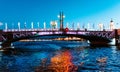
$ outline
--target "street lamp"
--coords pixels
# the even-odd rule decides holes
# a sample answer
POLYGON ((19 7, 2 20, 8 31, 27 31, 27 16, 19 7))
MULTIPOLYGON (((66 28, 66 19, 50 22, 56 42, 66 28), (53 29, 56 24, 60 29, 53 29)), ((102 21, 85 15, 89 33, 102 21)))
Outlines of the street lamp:
POLYGON ((63 12, 60 12, 60 16, 59 14, 58 17, 60 20, 60 29, 62 32, 64 28, 63 27, 63 21, 65 20, 62 20, 66 17, 63 15, 63 12))
POLYGON ((18 30, 20 30, 20 22, 18 22, 18 30))
POLYGON ((31 29, 33 29, 33 24, 35 23, 31 22, 31 29))
POLYGON ((5 25, 5 30, 8 30, 8 26, 6 22, 5 25))
POLYGON ((81 29, 80 28, 80 23, 77 23, 77 30, 81 29))
POLYGON ((46 29, 46 22, 42 23, 44 24, 44 29, 46 29))
POLYGON ((24 22, 24 27, 26 31, 27 25, 26 27, 26 22, 24 22))
POLYGON ((41 23, 37 22, 38 26, 38 30, 40 28, 40 24, 41 23))
POLYGON ((101 22, 99 25, 100 30, 103 30, 103 24, 101 22))

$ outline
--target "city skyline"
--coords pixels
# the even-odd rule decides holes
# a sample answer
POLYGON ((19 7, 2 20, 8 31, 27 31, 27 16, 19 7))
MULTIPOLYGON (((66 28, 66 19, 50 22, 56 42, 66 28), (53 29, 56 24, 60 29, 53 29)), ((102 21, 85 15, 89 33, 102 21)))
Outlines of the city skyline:
MULTIPOLYGON (((60 11, 63 11, 65 16, 64 21, 64 26, 65 28, 68 23, 70 28, 71 28, 73 23, 75 24, 75 27, 77 27, 77 23, 80 23, 80 28, 84 27, 82 26, 84 25, 86 29, 89 23, 90 25, 90 29, 94 23, 96 29, 97 28, 99 23, 105 24, 104 25, 108 30, 111 18, 113 19, 115 25, 116 23, 117 27, 120 27, 120 13, 119 7, 120 9, 120 1, 118 0, 99 0, 101 1, 95 0, 75 0, 77 1, 71 0, 36 0, 4 0, 0 0, 0 22, 4 24, 2 25, 1 25, 0 29, 4 29, 5 27, 5 23, 9 24, 8 25, 8 28, 18 28, 17 26, 19 21, 21 24, 21 28, 24 28, 24 24, 26 23, 27 28, 31 28, 30 27, 32 21, 34 24, 34 28, 36 28, 38 27, 37 23, 39 22, 40 23, 40 27, 43 28, 44 24, 45 21, 46 23, 47 28, 50 28, 50 22, 55 20, 57 21, 60 19, 57 17, 60 11), (14 24, 14 27, 13 26, 14 24)), ((59 27, 59 24, 58 25, 59 27)))

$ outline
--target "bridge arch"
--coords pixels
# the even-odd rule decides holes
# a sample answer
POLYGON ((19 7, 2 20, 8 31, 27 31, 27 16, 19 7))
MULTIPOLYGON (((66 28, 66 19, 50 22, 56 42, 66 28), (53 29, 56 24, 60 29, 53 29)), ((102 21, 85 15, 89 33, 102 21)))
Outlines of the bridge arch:
POLYGON ((14 42, 24 39, 28 39, 40 37, 49 36, 60 36, 73 37, 83 38, 83 39, 91 41, 90 42, 90 43, 98 41, 96 42, 105 42, 106 44, 110 42, 111 42, 111 40, 104 37, 94 36, 94 35, 80 34, 76 34, 64 33, 54 34, 56 33, 50 34, 46 34, 40 35, 36 33, 36 34, 29 36, 31 35, 26 36, 22 35, 21 37, 16 37, 12 39, 9 39, 5 41, 1 44, 3 48, 11 46, 11 43, 14 42))

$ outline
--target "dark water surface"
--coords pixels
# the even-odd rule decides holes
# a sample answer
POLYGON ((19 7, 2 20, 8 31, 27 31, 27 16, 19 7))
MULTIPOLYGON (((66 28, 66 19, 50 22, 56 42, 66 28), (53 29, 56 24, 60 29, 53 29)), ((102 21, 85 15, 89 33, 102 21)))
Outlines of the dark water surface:
POLYGON ((37 42, 17 42, 13 43, 13 44, 17 50, 14 52, 8 53, 8 54, 1 52, 0 53, 0 72, 120 72, 120 50, 116 46, 104 47, 91 47, 85 42, 64 41, 63 41, 41 41, 37 42), (102 60, 103 59, 105 60, 102 60))

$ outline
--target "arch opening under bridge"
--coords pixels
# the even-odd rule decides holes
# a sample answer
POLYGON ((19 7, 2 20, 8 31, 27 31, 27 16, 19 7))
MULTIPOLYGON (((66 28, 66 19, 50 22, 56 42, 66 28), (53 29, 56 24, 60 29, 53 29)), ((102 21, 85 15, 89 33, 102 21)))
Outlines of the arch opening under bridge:
POLYGON ((57 31, 45 32, 47 31, 43 32, 31 32, 28 34, 27 34, 24 32, 23 34, 15 33, 8 33, 10 34, 6 36, 10 36, 9 35, 14 38, 8 39, 2 42, 2 44, 1 44, 3 48, 11 46, 11 43, 14 42, 25 39, 29 39, 34 38, 48 36, 58 36, 59 38, 59 36, 74 37, 82 38, 86 40, 89 40, 91 45, 93 44, 91 43, 95 44, 93 43, 98 43, 99 45, 103 44, 108 45, 106 44, 110 43, 112 38, 110 36, 111 36, 112 32, 107 34, 105 33, 104 35, 102 32, 102 34, 91 32, 89 32, 85 31, 87 32, 81 31, 71 31, 65 32, 57 31), (105 35, 109 35, 109 36, 105 36, 105 35), (106 38, 106 37, 110 37, 110 38, 106 38), (100 35, 97 35, 98 34, 100 35), (103 36, 105 37, 102 37, 103 36))

